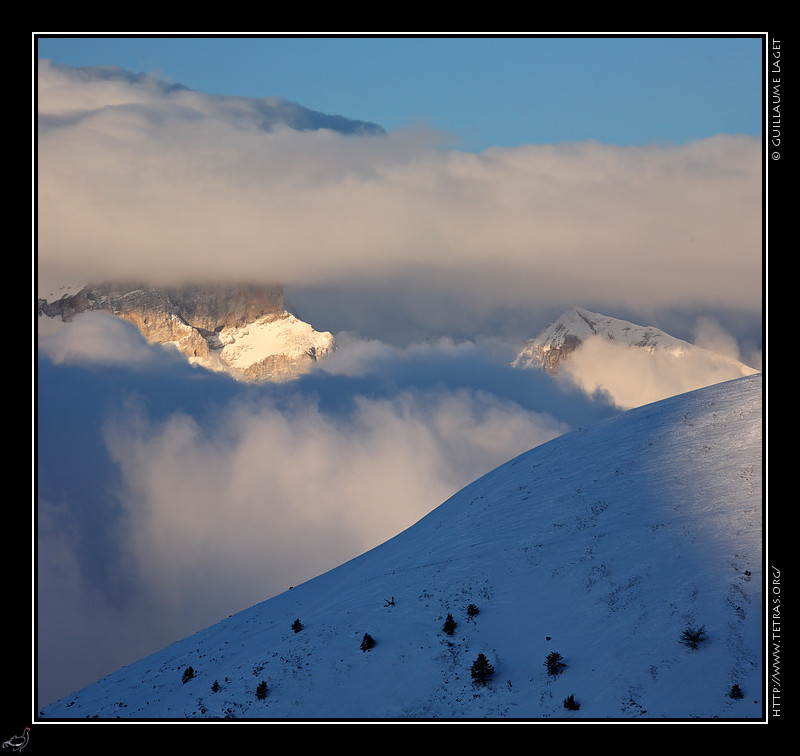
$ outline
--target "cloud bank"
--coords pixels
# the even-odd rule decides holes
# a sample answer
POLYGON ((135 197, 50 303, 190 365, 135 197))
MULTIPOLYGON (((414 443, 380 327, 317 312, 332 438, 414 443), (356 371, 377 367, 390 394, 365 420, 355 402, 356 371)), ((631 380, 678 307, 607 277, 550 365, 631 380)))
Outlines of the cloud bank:
POLYGON ((761 141, 747 136, 723 135, 681 146, 620 147, 592 142, 489 149, 480 154, 443 150, 425 130, 354 136, 327 128, 301 131, 259 116, 263 101, 212 96, 122 72, 66 69, 38 62, 38 261, 41 280, 149 276, 158 282, 208 278, 280 281, 287 287, 342 286, 394 293, 394 317, 427 318, 431 323, 453 318, 453 304, 484 315, 495 308, 573 303, 651 311, 660 307, 761 309, 761 141))
POLYGON ((67 325, 45 317, 37 317, 37 348, 56 364, 100 365, 104 366, 113 365, 134 368, 138 365, 151 365, 159 356, 159 351, 148 344, 138 330, 131 328, 127 322, 105 312, 84 312, 67 325))
MULTIPOLYGON (((721 353, 699 348, 678 357, 666 351, 650 352, 596 337, 584 341, 562 365, 560 370, 563 380, 569 381, 589 395, 598 394, 606 396, 620 409, 626 410, 710 385, 757 372, 757 370, 735 361, 739 357, 729 357, 721 353)), ((728 336, 726 346, 734 346, 728 336)))
POLYGON ((122 471, 125 533, 130 533, 130 552, 146 583, 175 614, 186 613, 199 604, 223 606, 237 596, 241 608, 320 573, 383 542, 413 523, 481 473, 486 472, 510 457, 563 432, 565 425, 487 394, 465 390, 453 392, 404 391, 390 398, 357 397, 347 417, 333 415, 306 401, 282 409, 266 401, 234 403, 211 425, 179 412, 157 424, 137 415, 116 420, 107 435, 111 456, 122 471))

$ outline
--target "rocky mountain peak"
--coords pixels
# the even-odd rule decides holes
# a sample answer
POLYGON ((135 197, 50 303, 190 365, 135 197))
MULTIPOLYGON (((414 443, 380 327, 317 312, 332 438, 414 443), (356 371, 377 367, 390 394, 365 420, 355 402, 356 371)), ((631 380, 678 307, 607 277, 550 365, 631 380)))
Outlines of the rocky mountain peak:
POLYGON ((107 282, 100 284, 89 284, 55 298, 41 297, 37 303, 37 314, 68 322, 85 311, 105 311, 135 324, 149 343, 173 345, 193 363, 212 370, 229 373, 240 381, 278 381, 296 377, 335 349, 334 337, 328 332, 318 332, 286 311, 282 286, 278 284, 189 284, 173 287, 107 282))
POLYGON ((527 341, 512 363, 516 368, 539 368, 553 375, 559 374, 560 364, 588 339, 600 338, 649 352, 663 351, 679 357, 699 348, 652 326, 642 326, 620 319, 592 312, 584 308, 573 306, 562 313, 556 321, 548 326, 536 337, 527 341))

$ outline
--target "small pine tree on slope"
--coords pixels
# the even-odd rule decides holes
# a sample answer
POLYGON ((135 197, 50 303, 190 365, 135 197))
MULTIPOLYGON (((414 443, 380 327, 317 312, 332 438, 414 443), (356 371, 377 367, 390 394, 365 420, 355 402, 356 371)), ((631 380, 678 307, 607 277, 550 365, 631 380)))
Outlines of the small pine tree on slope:
POLYGON ((471 675, 474 681, 483 685, 485 685, 494 672, 494 668, 488 661, 486 657, 483 653, 479 653, 471 668, 471 675))

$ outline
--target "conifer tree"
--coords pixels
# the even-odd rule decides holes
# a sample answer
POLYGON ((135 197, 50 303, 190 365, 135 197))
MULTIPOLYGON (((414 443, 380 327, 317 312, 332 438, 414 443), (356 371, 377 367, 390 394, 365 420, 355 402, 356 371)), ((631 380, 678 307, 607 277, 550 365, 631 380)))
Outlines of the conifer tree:
POLYGON ((471 668, 471 675, 474 681, 483 685, 486 685, 487 681, 494 673, 494 668, 488 661, 486 657, 483 653, 479 653, 471 668))
POLYGON ((566 665, 562 661, 563 658, 559 652, 553 650, 546 658, 545 665, 549 674, 554 676, 561 673, 566 665))
POLYGON ((455 621, 451 613, 448 613, 442 629, 445 633, 449 635, 453 635, 456 625, 455 621))
POLYGON ((375 646, 375 641, 369 633, 365 633, 360 646, 363 653, 364 652, 372 648, 375 646))

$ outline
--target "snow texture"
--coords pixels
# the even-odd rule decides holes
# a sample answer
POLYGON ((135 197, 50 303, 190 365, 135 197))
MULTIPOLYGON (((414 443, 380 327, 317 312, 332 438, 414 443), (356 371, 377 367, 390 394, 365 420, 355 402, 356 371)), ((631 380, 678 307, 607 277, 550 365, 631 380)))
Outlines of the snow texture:
POLYGON ((234 371, 245 370, 270 356, 283 355, 290 359, 297 359, 307 355, 320 359, 335 351, 335 343, 331 332, 316 332, 311 325, 299 320, 288 312, 279 317, 267 316, 241 327, 222 329, 219 336, 222 347, 220 354, 220 360, 234 371))

